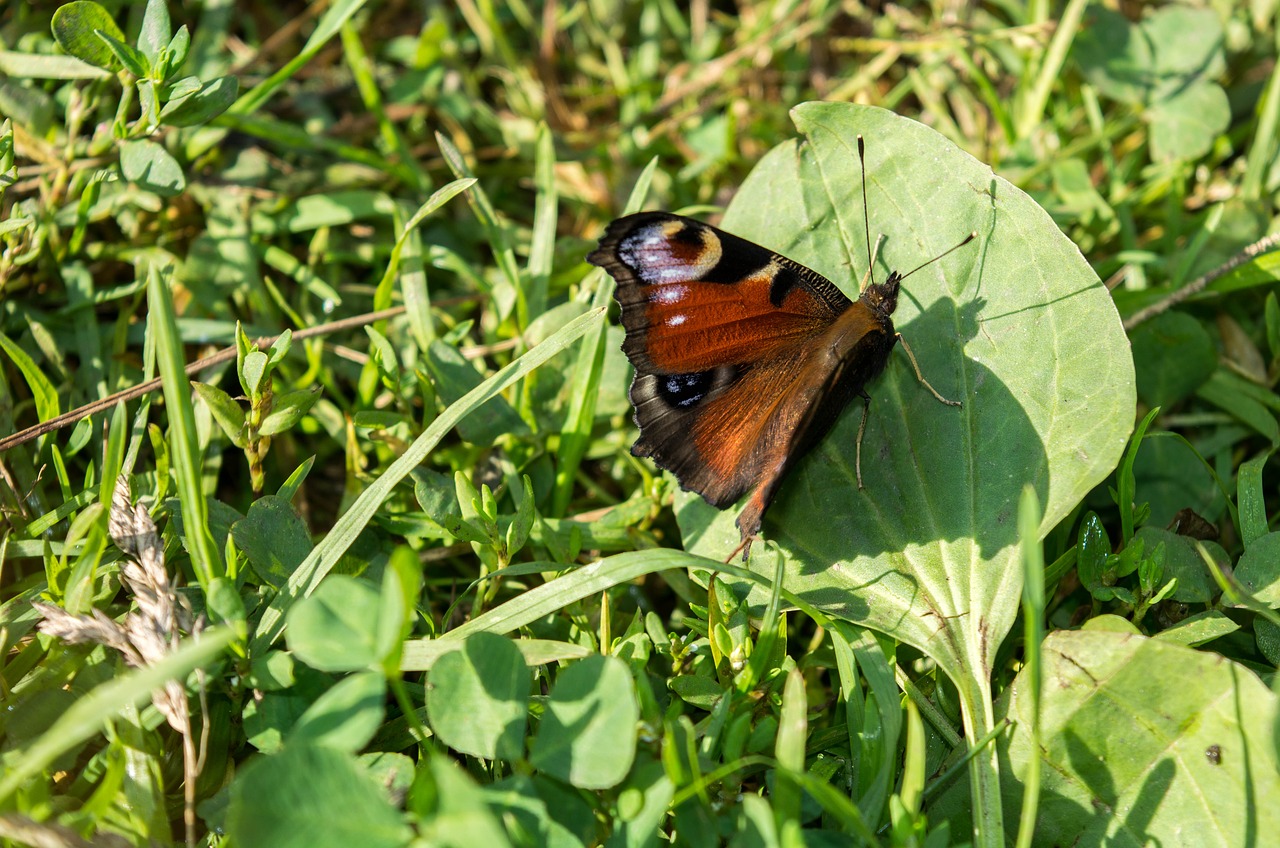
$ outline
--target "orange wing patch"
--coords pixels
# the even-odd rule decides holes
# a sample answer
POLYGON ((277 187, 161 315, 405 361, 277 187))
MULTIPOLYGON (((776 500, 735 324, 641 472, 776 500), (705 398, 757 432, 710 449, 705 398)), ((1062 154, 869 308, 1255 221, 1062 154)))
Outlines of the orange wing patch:
POLYGON ((779 453, 778 460, 785 455, 785 445, 771 445, 768 436, 780 429, 778 417, 795 407, 790 396, 795 386, 794 375, 805 359, 801 351, 794 348, 787 354, 759 364, 746 374, 729 390, 703 406, 693 424, 690 436, 709 467, 721 478, 744 476, 754 480, 763 466, 768 466, 771 453, 779 453))
POLYGON ((775 260, 755 273, 732 284, 685 281, 647 286, 645 310, 648 358, 656 369, 677 373, 704 370, 726 364, 742 364, 758 361, 767 353, 820 332, 832 319, 824 304, 798 286, 790 290, 780 307, 771 302, 772 286, 782 267, 775 260))
POLYGON ((627 332, 624 350, 639 371, 666 374, 692 374, 726 366, 747 365, 760 360, 778 347, 795 344, 820 331, 851 303, 831 282, 805 267, 754 244, 691 219, 657 212, 636 214, 613 222, 588 261, 605 268, 617 281, 616 295, 627 332))

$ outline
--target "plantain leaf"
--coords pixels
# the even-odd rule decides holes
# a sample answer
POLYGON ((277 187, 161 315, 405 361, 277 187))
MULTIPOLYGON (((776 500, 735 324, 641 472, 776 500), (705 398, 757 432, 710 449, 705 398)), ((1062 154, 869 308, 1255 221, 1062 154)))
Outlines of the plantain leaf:
MULTIPOLYGON (((1167 845, 1227 846, 1265 843, 1280 831, 1280 765, 1272 729, 1277 713, 1277 696, 1251 671, 1217 655, 1131 634, 1059 631, 1046 639, 1040 754, 1045 764, 1035 845, 1167 845)), ((1014 720, 1013 734, 998 741, 1008 814, 1015 817, 1022 790, 1019 784, 1034 750, 1030 742, 1025 675, 1020 674, 1013 687, 1007 715, 1014 720)))
MULTIPOLYGON (((1132 428, 1135 408, 1134 372, 1129 346, 1107 291, 1075 247, 1033 200, 931 129, 878 108, 810 102, 792 111, 804 142, 788 142, 771 152, 747 179, 721 226, 810 266, 855 298, 867 261, 856 137, 865 135, 871 233, 886 235, 875 270, 876 280, 928 261, 976 230, 979 239, 904 281, 894 323, 911 344, 922 371, 941 394, 964 401, 962 409, 942 405, 919 384, 903 351, 895 350, 883 374, 866 388, 873 399, 863 447, 864 491, 857 487, 854 464, 861 404, 850 404, 833 430, 786 478, 766 518, 762 535, 787 556, 787 587, 807 601, 915 645, 934 658, 955 681, 985 689, 993 655, 1017 615, 1021 586, 1015 516, 1019 491, 1029 483, 1044 506, 1041 538, 1114 468, 1132 428)), ((722 559, 737 543, 734 508, 721 513, 687 493, 678 503, 678 517, 690 551, 722 559)), ((757 588, 752 603, 767 600, 757 588)))

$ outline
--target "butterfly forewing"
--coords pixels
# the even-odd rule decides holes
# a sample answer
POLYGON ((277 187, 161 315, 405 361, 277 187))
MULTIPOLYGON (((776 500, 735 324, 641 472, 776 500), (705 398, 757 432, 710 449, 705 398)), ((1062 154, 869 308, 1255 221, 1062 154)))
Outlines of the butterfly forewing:
POLYGON ((616 293, 627 334, 624 350, 638 370, 666 374, 695 374, 726 365, 749 365, 780 345, 799 344, 819 333, 851 303, 831 282, 809 269, 764 248, 700 222, 667 213, 641 213, 614 221, 588 260, 606 269, 617 281, 616 293))

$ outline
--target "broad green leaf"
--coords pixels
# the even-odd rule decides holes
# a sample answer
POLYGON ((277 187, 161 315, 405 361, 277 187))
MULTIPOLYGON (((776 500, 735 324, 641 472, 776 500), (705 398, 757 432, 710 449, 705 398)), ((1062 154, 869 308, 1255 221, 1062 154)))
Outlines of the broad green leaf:
POLYGON ((385 659, 384 668, 391 672, 399 668, 405 639, 412 633, 423 580, 423 565, 414 549, 404 545, 398 545, 387 560, 383 572, 376 642, 377 650, 385 659))
POLYGON ((1167 407, 1189 396, 1205 382, 1218 367, 1218 355, 1212 340, 1201 322, 1183 312, 1165 312, 1138 326, 1131 334, 1138 395, 1148 406, 1167 407))
POLYGON ((304 744, 325 746, 353 753, 358 752, 373 738, 385 716, 386 683, 381 673, 369 671, 353 674, 341 680, 314 701, 286 736, 287 745, 304 744))
POLYGON ((1118 615, 1110 614, 1104 614, 1089 619, 1081 626, 1083 630, 1113 633, 1128 635, 1141 635, 1139 630, 1131 621, 1118 615))
POLYGON ((268 358, 268 364, 271 366, 276 366, 282 361, 289 350, 292 342, 292 331, 286 328, 271 344, 267 350, 268 358))
MULTIPOLYGON (((1073 244, 1031 199, 930 129, 881 109, 813 102, 792 111, 805 141, 778 147, 753 171, 724 218, 724 228, 772 248, 824 274, 853 296, 867 264, 856 137, 865 136, 871 232, 885 234, 875 278, 928 261, 976 230, 979 240, 906 279, 894 318, 896 326, 911 343, 922 371, 940 393, 963 400, 962 409, 942 405, 920 386, 904 353, 895 350, 883 375, 867 386, 872 402, 863 447, 864 490, 858 490, 853 467, 861 404, 850 404, 829 436, 790 472, 766 518, 762 536, 788 556, 787 587, 806 601, 922 648, 955 680, 986 680, 994 653, 1016 616, 1021 592, 1015 517, 1020 489, 1030 483, 1044 509, 1040 534, 1053 527, 1115 466, 1132 426, 1136 395, 1129 346, 1108 293, 1073 244)), ((736 545, 735 508, 721 513, 686 494, 677 513, 688 545, 696 552, 721 559, 736 545)))
POLYGON ((1105 96, 1133 104, 1153 104, 1173 96, 1195 82, 1215 78, 1223 73, 1225 65, 1222 47, 1223 31, 1218 13, 1210 9, 1199 9, 1186 5, 1169 5, 1154 11, 1139 22, 1131 22, 1122 14, 1095 3, 1091 8, 1073 47, 1073 54, 1090 82, 1105 96))
POLYGON ((247 614, 243 599, 233 579, 225 576, 215 576, 209 584, 206 600, 206 613, 212 621, 228 624, 236 630, 239 639, 247 638, 248 627, 247 614))
POLYGON ((187 26, 182 24, 174 34, 168 45, 168 72, 165 79, 169 79, 171 74, 181 70, 189 53, 191 44, 191 37, 187 26))
POLYGON ((264 417, 259 427, 259 434, 264 435, 275 435, 292 429, 311 409, 321 395, 323 387, 317 385, 304 388, 278 393, 272 397, 272 411, 264 417))
POLYGON ((1256 644, 1259 650, 1266 659, 1274 665, 1280 666, 1280 627, 1265 619, 1260 617, 1255 619, 1254 627, 1256 644))
POLYGON ((1227 130, 1231 117, 1231 109, 1226 91, 1214 82, 1197 82, 1154 104, 1148 111, 1146 117, 1149 124, 1152 156, 1157 161, 1193 160, 1202 157, 1212 149, 1215 139, 1227 130))
POLYGON ((0 73, 21 79, 104 79, 110 76, 106 71, 71 56, 16 52, 0 50, 0 73))
POLYGON ((620 783, 630 770, 636 752, 636 727, 640 714, 633 681, 626 665, 617 658, 595 655, 565 668, 557 676, 529 758, 539 770, 581 789, 608 789, 620 783))
POLYGON ((227 833, 237 845, 255 845, 288 848, 397 848, 408 843, 412 835, 400 812, 392 806, 375 783, 350 754, 327 747, 300 745, 286 747, 281 753, 270 756, 259 755, 238 773, 232 785, 226 823, 227 833))
POLYGON ((675 787, 667 776, 661 762, 643 762, 630 774, 628 780, 620 789, 618 799, 618 817, 617 828, 607 844, 608 848, 650 848, 658 843, 654 837, 668 813, 668 807, 675 793, 675 787))
POLYGON ((274 495, 267 495, 253 502, 244 518, 232 525, 231 534, 238 548, 244 553, 259 579, 277 589, 282 586, 297 567, 313 549, 306 526, 288 501, 274 495))
POLYGON ((458 503, 454 481, 449 477, 426 466, 413 471, 415 496, 420 506, 427 517, 446 529, 458 526, 462 520, 462 512, 458 503))
POLYGON ((668 686, 672 692, 682 700, 697 708, 710 711, 725 696, 725 688, 714 678, 709 675, 693 674, 683 674, 673 678, 668 682, 668 686))
POLYGON ((359 755, 358 762, 383 791, 385 796, 395 805, 399 805, 413 783, 416 765, 414 759, 403 754, 380 751, 372 751, 359 755))
POLYGON ((90 0, 76 0, 58 7, 52 18, 52 32, 59 45, 68 53, 86 63, 111 71, 119 70, 122 65, 107 45, 94 32, 99 30, 121 41, 126 38, 104 6, 90 0))
POLYGON ((1133 464, 1133 472, 1137 491, 1142 493, 1142 500, 1150 505, 1151 515, 1148 523, 1159 526, 1168 526, 1182 509, 1189 508, 1199 515, 1214 519, 1222 513, 1226 500, 1203 461, 1185 441, 1172 436, 1160 438, 1147 437, 1133 464))
POLYGON ((126 71, 143 81, 149 75, 151 68, 150 62, 144 54, 136 48, 107 32, 95 29, 94 34, 113 54, 126 71))
POLYGON ((1253 541, 1241 556, 1235 568, 1234 576, 1244 590, 1256 600, 1273 608, 1280 608, 1280 532, 1271 532, 1253 541))
POLYGON ((291 732, 301 718, 334 684, 334 678, 297 661, 288 671, 291 681, 286 687, 267 691, 256 697, 246 701, 243 713, 243 730, 246 741, 260 752, 273 753, 281 749, 285 735, 291 732))
MULTIPOLYGON (((1096 632, 1058 631, 1045 640, 1041 744, 1044 764, 1036 845, 1104 844, 1121 848, 1151 845, 1233 846, 1263 843, 1280 831, 1280 769, 1273 732, 1278 698, 1250 671, 1217 655, 1138 636, 1096 632)), ((1021 674, 1014 684, 1008 714, 1014 721, 1012 737, 1000 739, 1007 816, 1017 816, 1021 777, 1033 752, 1028 744, 1025 681, 1021 674)))
POLYGON ((1272 449, 1241 463, 1237 471, 1237 494, 1236 498, 1238 517, 1237 525, 1240 539, 1247 551, 1256 541, 1269 534, 1268 520, 1262 472, 1274 449, 1272 449))
POLYGON ((434 756, 427 765, 436 788, 437 807, 422 827, 423 844, 445 848, 472 848, 477 845, 489 848, 508 848, 512 845, 494 810, 490 809, 485 791, 474 782, 466 772, 445 757, 434 756))
POLYGON ((1171 4, 1153 11, 1140 24, 1144 35, 1154 47, 1155 54, 1154 71, 1164 94, 1183 88, 1189 78, 1214 78, 1225 71, 1223 51, 1223 29, 1219 13, 1211 8, 1196 8, 1190 5, 1171 4))
POLYGON ((253 658, 250 664, 250 671, 247 681, 252 688, 267 691, 277 691, 294 685, 295 679, 293 654, 283 651, 271 651, 263 655, 253 658))
MULTIPOLYGON (((1157 545, 1163 543, 1165 547, 1165 560, 1162 583, 1176 577, 1178 586, 1170 598, 1185 603, 1206 603, 1217 597, 1220 591, 1203 559, 1197 551, 1194 540, 1157 527, 1147 526, 1140 529, 1135 535, 1135 540, 1140 540, 1147 554, 1154 551, 1157 545)), ((1220 545, 1212 542, 1200 542, 1211 554, 1220 566, 1229 564, 1229 558, 1220 545)))
POLYGON ((522 832, 527 835, 520 845, 550 848, 583 848, 596 842, 596 826, 591 808, 584 803, 580 797, 561 791, 544 792, 549 788, 550 781, 535 782, 533 778, 522 775, 515 775, 482 788, 489 806, 505 819, 514 821, 515 826, 508 828, 509 832, 522 832))
POLYGON ((247 443, 243 431, 245 419, 244 411, 230 395, 217 386, 196 381, 191 381, 191 385, 197 395, 208 407, 215 421, 228 439, 235 446, 243 449, 247 443))
POLYGON ((1144 102, 1151 86, 1155 67, 1154 47, 1146 36, 1122 14, 1095 3, 1090 7, 1079 35, 1074 41, 1072 55, 1081 67, 1087 80, 1106 97, 1136 105, 1144 102))
MULTIPOLYGON (((866 387, 873 400, 862 449, 864 490, 856 483, 855 456, 861 410, 851 403, 826 438, 791 470, 766 518, 762 536, 787 556, 786 587, 807 602, 912 644, 929 654, 957 686, 968 738, 978 739, 991 729, 989 680, 996 650, 1012 625, 1022 596, 1015 514, 1019 493, 1029 484, 1043 507, 1042 537, 1115 467, 1133 422, 1136 398, 1129 346, 1110 295, 1076 248, 1033 200, 929 128, 881 109, 810 102, 791 111, 804 142, 786 142, 766 156, 748 178, 723 219, 722 227, 806 264, 855 297, 868 261, 857 138, 865 136, 870 230, 886 237, 877 258, 876 279, 928 262, 976 231, 978 240, 907 278, 894 316, 896 327, 913 346, 921 371, 939 392, 963 402, 962 409, 943 405, 920 385, 904 353, 895 350, 883 374, 866 387)), ((707 557, 722 558, 737 546, 736 509, 718 512, 688 493, 676 502, 686 547, 707 557)), ((970 761, 980 833, 999 839, 1001 819, 994 760, 986 753, 970 761)), ((752 603, 764 604, 767 596, 756 587, 752 603)))
POLYGON ((149 134, 158 128, 158 114, 161 108, 156 86, 150 78, 137 80, 136 89, 140 113, 135 126, 143 132, 149 134))
POLYGON ((287 640, 289 647, 299 659, 316 669, 333 672, 358 670, 375 665, 382 659, 377 650, 377 619, 380 602, 379 594, 365 582, 343 574, 333 574, 326 579, 312 595, 299 601, 292 609, 288 618, 287 640))
POLYGON ((160 144, 147 140, 133 140, 120 142, 120 168, 125 179, 143 189, 165 197, 175 196, 186 188, 185 176, 179 163, 160 144))
POLYGON ((245 354, 240 372, 241 384, 247 394, 252 398, 258 396, 262 388, 263 380, 267 373, 268 355, 256 349, 245 354))
POLYGON ((168 126, 187 127, 206 123, 226 110, 234 101, 238 91, 238 80, 231 76, 222 76, 205 83, 198 91, 183 98, 170 100, 160 112, 160 121, 168 126))
MULTIPOLYGON (((678 715, 672 720, 665 722, 664 735, 661 746, 661 758, 668 777, 677 785, 684 786, 695 780, 698 772, 698 765, 696 761, 697 743, 697 732, 689 715, 678 715)), ((774 797, 775 805, 779 800, 775 793, 774 797)))
POLYGON ((1096 513, 1089 511, 1079 525, 1076 564, 1077 572, 1081 585, 1091 593, 1096 595, 1106 588, 1103 579, 1103 569, 1107 558, 1111 552, 1111 544, 1101 520, 1096 513))
POLYGON ((1219 610, 1206 610, 1183 620, 1155 634, 1153 638, 1190 647, 1201 645, 1239 630, 1241 627, 1219 610))
POLYGON ((442 655, 432 667, 427 690, 426 705, 432 728, 445 744, 457 751, 486 759, 516 760, 522 757, 531 680, 523 655, 509 638, 481 631, 462 642, 462 649, 442 655))
MULTIPOLYGON (((31 132, 42 134, 48 132, 54 121, 55 101, 42 89, 19 84, 16 80, 0 80, 0 114, 31 132)), ((19 213, 20 220, 27 217, 19 213)), ((16 207, 14 211, 19 211, 22 207, 16 207)))
POLYGON ((153 65, 159 57, 162 50, 167 47, 172 35, 171 21, 166 0, 147 0, 138 41, 138 47, 153 65))

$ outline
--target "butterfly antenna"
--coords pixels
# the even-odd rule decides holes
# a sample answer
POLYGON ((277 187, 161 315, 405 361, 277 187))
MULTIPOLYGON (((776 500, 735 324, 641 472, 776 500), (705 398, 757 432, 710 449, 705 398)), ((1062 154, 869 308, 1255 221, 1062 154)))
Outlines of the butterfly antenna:
MULTIPOLYGON (((871 242, 869 234, 869 220, 866 181, 865 158, 865 146, 863 136, 858 134, 857 141, 861 172, 862 196, 864 211, 864 231, 869 261, 866 278, 874 285, 873 265, 874 267, 875 257, 872 251, 871 242)), ((877 250, 879 243, 877 241, 877 250)))
POLYGON ((936 262, 953 252, 966 245, 978 237, 978 233, 973 231, 957 244, 899 277, 899 282, 927 266, 936 262))

